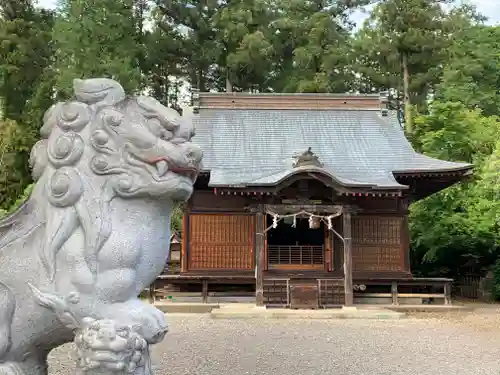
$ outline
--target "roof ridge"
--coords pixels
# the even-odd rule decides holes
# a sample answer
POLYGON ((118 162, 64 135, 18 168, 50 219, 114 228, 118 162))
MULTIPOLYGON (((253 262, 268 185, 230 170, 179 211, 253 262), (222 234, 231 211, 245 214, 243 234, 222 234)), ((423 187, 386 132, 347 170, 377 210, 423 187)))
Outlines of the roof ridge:
POLYGON ((384 92, 378 95, 370 94, 329 94, 275 93, 197 93, 193 104, 198 110, 206 108, 229 109, 277 109, 281 110, 290 109, 299 109, 303 110, 320 109, 357 109, 376 110, 380 111, 387 110, 387 97, 384 92))
POLYGON ((379 98, 381 94, 372 94, 350 93, 285 93, 259 93, 237 92, 229 92, 231 93, 223 92, 200 92, 198 96, 226 96, 230 97, 245 96, 254 96, 252 97, 261 96, 265 96, 269 97, 276 96, 287 96, 310 97, 326 97, 324 98, 333 97, 335 98, 340 97, 358 97, 375 98, 379 98))

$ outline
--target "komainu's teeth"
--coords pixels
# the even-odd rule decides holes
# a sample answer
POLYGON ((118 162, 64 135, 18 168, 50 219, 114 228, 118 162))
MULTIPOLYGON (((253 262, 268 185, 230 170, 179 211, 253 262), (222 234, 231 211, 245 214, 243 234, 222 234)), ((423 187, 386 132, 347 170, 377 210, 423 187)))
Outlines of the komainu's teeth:
POLYGON ((165 160, 161 160, 156 163, 156 168, 158 172, 159 176, 163 176, 168 170, 168 164, 165 160))

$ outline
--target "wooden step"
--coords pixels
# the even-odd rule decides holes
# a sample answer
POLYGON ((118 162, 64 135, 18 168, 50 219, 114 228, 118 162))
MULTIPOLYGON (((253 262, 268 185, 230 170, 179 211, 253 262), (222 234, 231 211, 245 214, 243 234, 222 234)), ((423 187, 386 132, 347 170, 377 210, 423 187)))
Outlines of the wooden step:
POLYGON ((345 304, 345 296, 344 279, 321 279, 318 284, 319 288, 319 302, 322 307, 336 306, 345 304))
POLYGON ((264 278, 263 284, 264 304, 272 306, 289 306, 289 280, 286 278, 276 279, 264 278))

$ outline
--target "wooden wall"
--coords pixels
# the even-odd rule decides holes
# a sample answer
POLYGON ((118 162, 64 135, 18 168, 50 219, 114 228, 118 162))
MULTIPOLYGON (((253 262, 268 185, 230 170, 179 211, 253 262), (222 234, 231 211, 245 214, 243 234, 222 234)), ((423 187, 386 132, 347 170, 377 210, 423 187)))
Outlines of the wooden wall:
POLYGON ((253 270, 255 266, 254 244, 255 238, 255 215, 245 212, 247 198, 240 196, 224 196, 216 195, 211 191, 195 191, 189 203, 189 208, 186 212, 189 216, 187 250, 187 263, 184 270, 194 271, 253 270))
POLYGON ((244 196, 236 195, 229 196, 227 195, 216 195, 211 191, 195 191, 191 199, 190 206, 193 212, 245 212, 245 207, 249 202, 249 198, 244 196))
POLYGON ((254 269, 254 245, 255 215, 233 214, 191 214, 190 218, 189 255, 189 261, 188 268, 191 270, 225 270, 229 269, 244 270, 250 270, 254 269))
MULTIPOLYGON (((213 191, 198 190, 194 193, 189 205, 188 236, 186 247, 188 256, 183 271, 232 270, 253 270, 255 266, 254 242, 255 238, 255 216, 244 210, 252 202, 249 197, 234 195, 215 195, 213 191)), ((352 218, 353 271, 363 273, 409 273, 408 246, 408 227, 407 212, 399 200, 388 198, 374 198, 358 200, 351 202, 363 210, 352 218)), ((342 242, 335 236, 330 236, 327 248, 333 248, 331 253, 326 254, 329 261, 325 268, 330 271, 340 271, 343 263, 343 251, 342 242)), ((342 221, 337 218, 334 222, 334 229, 342 234, 342 221)))
MULTIPOLYGON (((407 205, 405 201, 392 198, 379 198, 373 199, 357 198, 345 203, 361 207, 361 212, 352 216, 352 257, 353 271, 357 273, 365 273, 376 277, 377 274, 392 273, 410 273, 409 250, 409 234, 407 205)), ((343 262, 343 243, 335 236, 333 240, 334 256, 334 270, 341 270, 343 262)), ((335 230, 342 234, 342 220, 336 219, 333 224, 335 230)))
POLYGON ((353 240, 352 244, 353 268, 353 272, 401 272, 405 271, 405 261, 406 249, 403 248, 404 238, 406 230, 403 226, 404 221, 402 216, 357 215, 352 218, 352 232, 353 240))

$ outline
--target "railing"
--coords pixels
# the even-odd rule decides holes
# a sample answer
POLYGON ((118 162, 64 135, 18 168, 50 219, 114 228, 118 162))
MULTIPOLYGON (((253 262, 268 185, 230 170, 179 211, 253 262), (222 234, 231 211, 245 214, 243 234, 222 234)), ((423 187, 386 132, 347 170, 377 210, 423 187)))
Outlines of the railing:
POLYGON ((388 304, 392 302, 392 305, 407 304, 417 304, 432 303, 433 300, 440 300, 445 305, 451 305, 451 289, 452 279, 441 279, 437 278, 423 279, 416 278, 408 281, 400 280, 394 280, 388 285, 384 282, 371 282, 372 285, 367 285, 361 280, 357 284, 353 285, 354 295, 355 301, 369 298, 376 299, 386 299, 388 304), (410 303, 408 301, 413 299, 422 301, 410 303), (387 287, 388 291, 382 291, 380 287, 387 287), (372 287, 379 290, 375 291, 371 291, 372 287))
POLYGON ((477 275, 466 275, 458 278, 455 282, 453 286, 453 290, 454 294, 458 297, 470 299, 476 299, 482 297, 481 288, 482 280, 481 276, 477 275))
POLYGON ((162 272, 162 275, 171 275, 180 274, 181 268, 181 262, 179 261, 168 261, 165 265, 165 266, 162 272))
POLYGON ((294 246, 272 245, 268 245, 268 262, 269 266, 290 265, 322 266, 324 263, 324 246, 311 246, 307 245, 303 246, 294 246))

